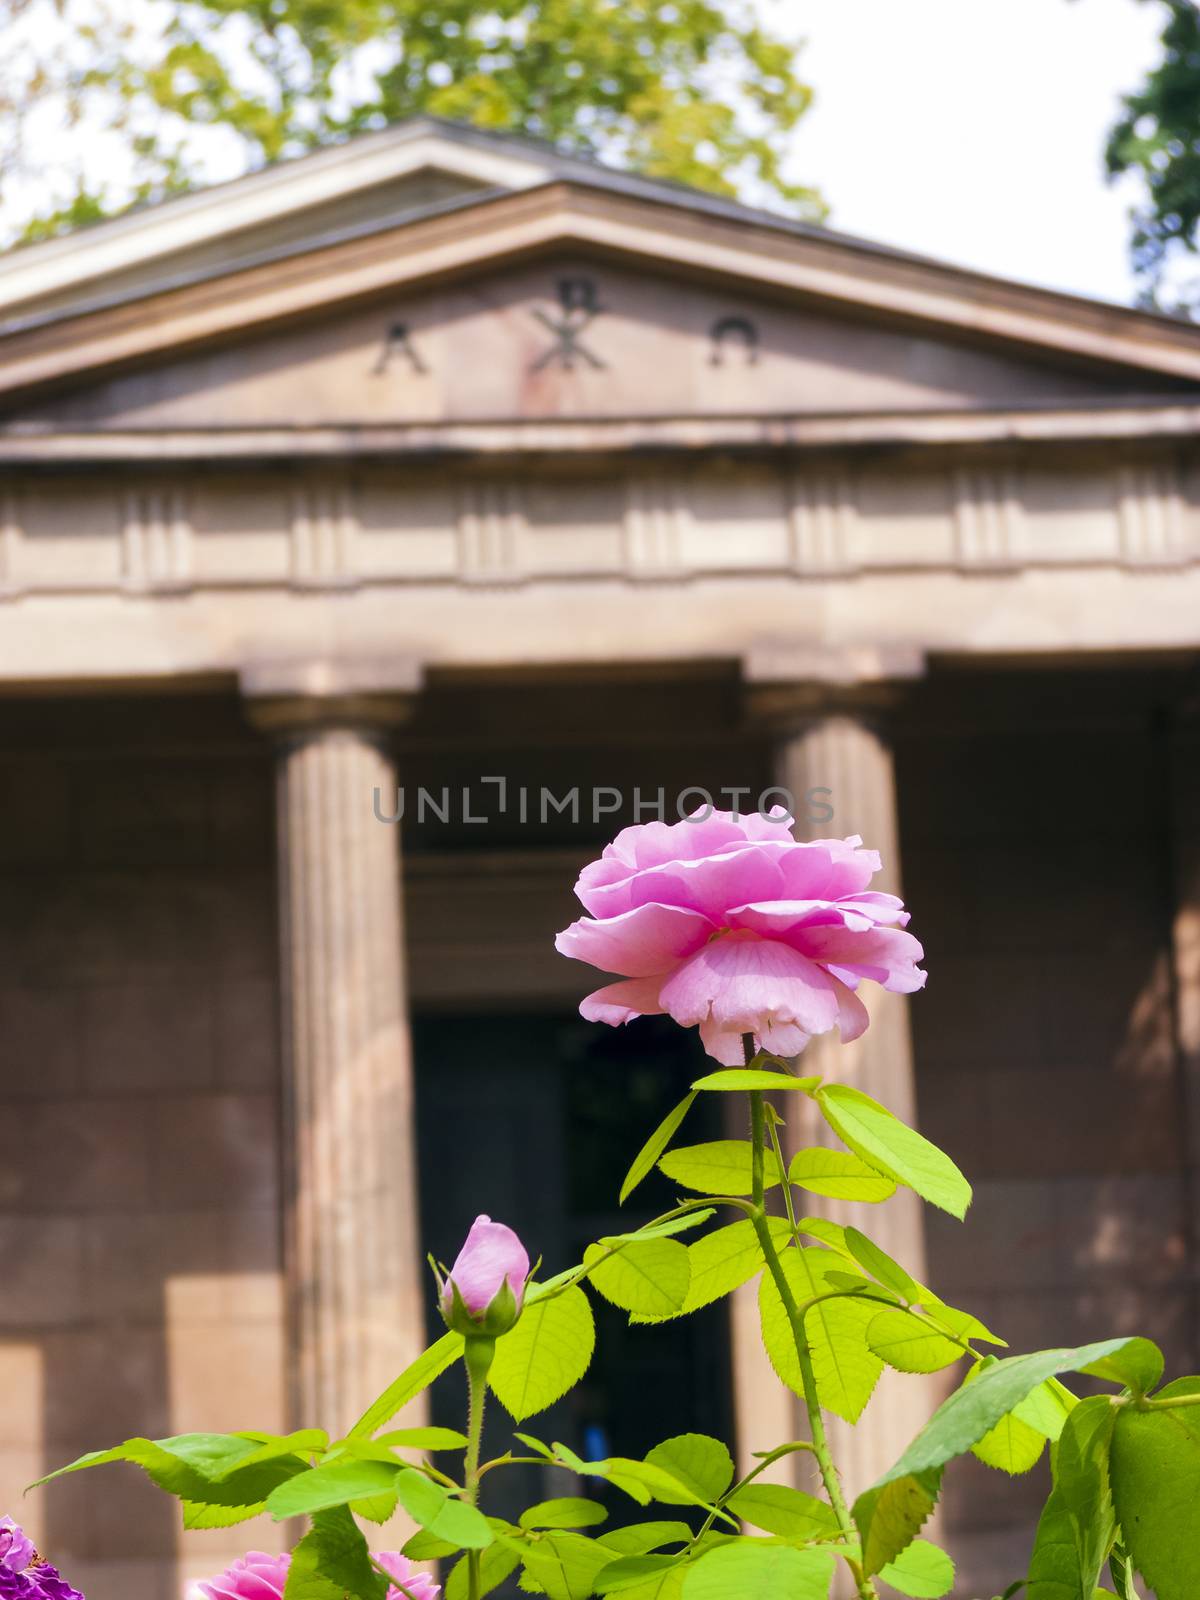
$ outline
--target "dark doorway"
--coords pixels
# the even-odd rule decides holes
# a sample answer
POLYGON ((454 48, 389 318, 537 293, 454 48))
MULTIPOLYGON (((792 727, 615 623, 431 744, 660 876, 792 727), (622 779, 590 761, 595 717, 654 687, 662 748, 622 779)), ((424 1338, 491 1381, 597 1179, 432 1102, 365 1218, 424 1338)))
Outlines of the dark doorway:
MULTIPOLYGON (((604 1234, 624 1231, 670 1208, 677 1189, 655 1172, 622 1209, 616 1203, 622 1180, 637 1148, 703 1069, 705 1059, 694 1037, 655 1017, 616 1031, 586 1023, 573 1014, 422 1016, 415 1021, 423 1239, 436 1258, 451 1262, 472 1220, 482 1211, 516 1228, 547 1277, 579 1261, 587 1244, 604 1234)), ((663 1438, 693 1429, 728 1438, 732 1427, 729 1343, 725 1304, 671 1324, 630 1327, 624 1314, 592 1295, 597 1325, 596 1353, 586 1379, 562 1401, 526 1424, 537 1437, 565 1442, 587 1459, 612 1454, 638 1456, 663 1438)), ((637 1520, 633 1503, 594 1480, 576 1490, 558 1469, 522 1468, 492 1475, 486 1510, 506 1516, 539 1498, 578 1491, 608 1502, 626 1520, 637 1520)), ((462 1428, 461 1380, 456 1370, 434 1388, 436 1421, 462 1428)), ((720 1136, 711 1095, 698 1101, 687 1124, 688 1142, 720 1136)), ((484 1448, 496 1454, 507 1447, 513 1424, 494 1404, 484 1448)), ((430 1333, 443 1331, 431 1309, 430 1333)))

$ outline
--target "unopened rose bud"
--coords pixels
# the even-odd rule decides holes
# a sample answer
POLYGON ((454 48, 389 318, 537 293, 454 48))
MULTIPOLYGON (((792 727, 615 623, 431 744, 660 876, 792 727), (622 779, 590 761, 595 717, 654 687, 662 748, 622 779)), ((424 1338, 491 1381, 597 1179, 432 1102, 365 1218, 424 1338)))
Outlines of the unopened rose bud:
POLYGON ((520 1316, 530 1267, 529 1256, 515 1232, 483 1214, 476 1219, 457 1258, 441 1288, 440 1308, 447 1325, 468 1337, 483 1335, 491 1339, 510 1330, 520 1316))

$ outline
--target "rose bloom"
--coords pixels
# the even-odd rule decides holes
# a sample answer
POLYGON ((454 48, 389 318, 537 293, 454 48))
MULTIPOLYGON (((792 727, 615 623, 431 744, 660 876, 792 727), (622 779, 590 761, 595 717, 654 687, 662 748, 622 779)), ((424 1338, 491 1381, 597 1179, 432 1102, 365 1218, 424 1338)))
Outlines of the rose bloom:
MULTIPOLYGON (((291 1558, 290 1554, 270 1555, 259 1552, 251 1552, 234 1561, 224 1573, 213 1579, 192 1584, 187 1600, 282 1600, 291 1558)), ((382 1552, 375 1555, 377 1562, 402 1583, 414 1600, 439 1600, 442 1588, 427 1574, 422 1572, 398 1552, 382 1552)), ((388 1591, 387 1600, 405 1600, 404 1592, 392 1585, 388 1591)))
POLYGON ((482 1319, 507 1280, 519 1312, 521 1308, 530 1267, 529 1257, 518 1236, 507 1226, 481 1214, 473 1224, 448 1276, 442 1296, 443 1313, 449 1317, 453 1308, 453 1288, 457 1288, 461 1300, 472 1317, 482 1319))
POLYGON ((61 1577, 56 1568, 42 1559, 21 1527, 7 1514, 0 1518, 0 1600, 84 1600, 84 1596, 61 1577))
POLYGON ((640 1015, 667 1014, 683 1026, 698 1026, 706 1052, 728 1066, 744 1062, 742 1035, 753 1034, 756 1046, 786 1057, 798 1054, 815 1035, 837 1028, 844 1043, 864 1033, 870 1017, 856 991, 864 978, 903 994, 921 989, 927 976, 915 965, 924 953, 917 939, 903 930, 909 919, 900 898, 867 887, 880 866, 878 853, 862 847, 861 837, 798 842, 790 835, 788 815, 778 807, 767 816, 713 812, 668 825, 659 821, 627 828, 580 875, 575 892, 588 913, 557 936, 557 950, 622 978, 588 995, 579 1008, 586 1019, 618 1026, 640 1015))

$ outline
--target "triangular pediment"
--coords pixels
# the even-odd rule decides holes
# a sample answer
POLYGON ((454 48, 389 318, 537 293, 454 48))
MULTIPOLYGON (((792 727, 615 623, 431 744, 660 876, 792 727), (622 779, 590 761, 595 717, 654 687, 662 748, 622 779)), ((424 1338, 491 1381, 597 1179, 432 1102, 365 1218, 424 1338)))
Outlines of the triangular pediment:
POLYGON ((711 285, 564 251, 439 287, 404 290, 366 306, 322 315, 285 330, 261 334, 118 374, 22 412, 30 420, 91 427, 188 429, 430 424, 532 419, 867 413, 1078 404, 1122 391, 1122 380, 910 328, 895 328, 824 307, 782 303, 736 285, 711 285))
POLYGON ((292 248, 276 260, 201 274, 192 283, 80 314, 36 320, 0 338, 0 405, 10 426, 56 430, 235 430, 397 426, 578 419, 808 416, 1072 408, 1200 393, 1200 329, 973 276, 716 204, 555 182, 510 194, 485 196, 342 240, 292 248))

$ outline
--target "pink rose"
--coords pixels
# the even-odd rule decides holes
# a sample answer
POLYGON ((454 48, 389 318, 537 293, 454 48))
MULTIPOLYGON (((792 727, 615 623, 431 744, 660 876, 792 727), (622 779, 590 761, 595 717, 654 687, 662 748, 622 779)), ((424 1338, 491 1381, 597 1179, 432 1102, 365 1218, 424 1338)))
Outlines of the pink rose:
POLYGON ((482 1214, 476 1219, 442 1288, 440 1304, 444 1318, 461 1332, 503 1333, 514 1324, 521 1311, 530 1265, 528 1255, 518 1236, 508 1227, 482 1214), (456 1303, 466 1313, 467 1325, 460 1327, 456 1303))
MULTIPOLYGON (((259 1552, 251 1552, 236 1560, 218 1577, 192 1585, 187 1600, 282 1600, 291 1559, 290 1553, 270 1555, 259 1552)), ((399 1552, 377 1553, 375 1560, 404 1585, 407 1595, 393 1585, 388 1588, 387 1600, 439 1600, 441 1587, 399 1552)))
POLYGON ((864 977, 902 994, 921 989, 927 976, 915 965, 924 953, 916 938, 902 930, 910 918, 899 898, 867 888, 881 861, 858 837, 797 843, 788 830, 791 821, 779 807, 768 817, 717 812, 669 825, 658 822, 627 828, 581 873, 575 891, 590 916, 578 919, 555 939, 559 952, 623 977, 588 996, 579 1007, 584 1018, 617 1026, 641 1015, 669 1013, 682 1026, 698 1025, 706 1051, 727 1066, 743 1063, 742 1034, 752 1033, 758 1046, 785 1057, 799 1053, 813 1036, 837 1027, 844 1042, 860 1036, 869 1024, 868 1012, 855 991, 864 977))

